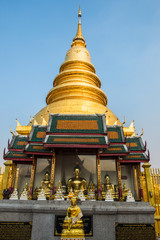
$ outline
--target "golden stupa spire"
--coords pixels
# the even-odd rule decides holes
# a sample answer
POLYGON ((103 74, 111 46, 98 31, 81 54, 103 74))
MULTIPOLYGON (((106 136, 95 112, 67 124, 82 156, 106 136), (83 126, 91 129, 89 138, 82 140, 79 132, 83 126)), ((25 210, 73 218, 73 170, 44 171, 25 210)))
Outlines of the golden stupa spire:
POLYGON ((47 122, 49 118, 49 114, 100 114, 106 114, 107 124, 112 126, 115 122, 118 124, 122 124, 113 113, 107 107, 107 98, 105 93, 101 89, 101 82, 97 75, 94 67, 91 61, 90 53, 86 47, 85 40, 82 33, 81 20, 81 9, 79 6, 78 17, 78 27, 75 38, 74 38, 70 48, 66 54, 65 59, 60 68, 59 73, 55 78, 53 83, 53 87, 47 95, 46 100, 47 106, 37 113, 34 118, 34 125, 36 120, 37 124, 42 124, 41 114, 47 122))
POLYGON ((74 38, 71 46, 79 45, 86 46, 85 41, 85 39, 83 37, 81 23, 81 16, 82 18, 81 9, 79 5, 79 10, 78 15, 79 19, 77 33, 76 32, 76 37, 74 38))

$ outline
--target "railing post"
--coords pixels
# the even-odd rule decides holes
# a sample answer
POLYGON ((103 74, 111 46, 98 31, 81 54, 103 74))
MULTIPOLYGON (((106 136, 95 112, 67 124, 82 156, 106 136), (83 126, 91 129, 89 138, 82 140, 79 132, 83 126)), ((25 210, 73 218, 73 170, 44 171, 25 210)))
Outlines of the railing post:
POLYGON ((154 206, 153 190, 151 177, 150 172, 150 168, 151 164, 147 163, 145 163, 141 166, 144 168, 144 172, 145 178, 147 189, 147 197, 148 203, 149 201, 152 206, 154 206))

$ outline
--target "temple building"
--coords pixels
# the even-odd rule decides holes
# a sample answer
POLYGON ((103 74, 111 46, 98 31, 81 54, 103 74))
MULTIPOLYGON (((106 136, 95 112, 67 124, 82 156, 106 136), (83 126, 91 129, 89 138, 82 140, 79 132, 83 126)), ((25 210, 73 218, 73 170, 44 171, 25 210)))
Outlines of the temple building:
POLYGON ((58 74, 53 81, 53 87, 46 96, 46 106, 37 113, 26 127, 17 122, 16 133, 12 133, 12 138, 8 143, 8 151, 4 150, 5 170, 2 186, 4 198, 19 199, 37 200, 49 200, 65 202, 74 195, 81 201, 106 202, 128 202, 143 201, 143 192, 141 168, 141 163, 148 163, 150 159, 149 153, 146 149, 146 143, 144 143, 141 136, 136 135, 133 121, 129 127, 125 127, 115 114, 107 107, 107 96, 101 89, 101 82, 92 63, 89 51, 87 50, 85 40, 82 34, 81 23, 81 9, 78 14, 79 19, 77 32, 61 66, 58 74))

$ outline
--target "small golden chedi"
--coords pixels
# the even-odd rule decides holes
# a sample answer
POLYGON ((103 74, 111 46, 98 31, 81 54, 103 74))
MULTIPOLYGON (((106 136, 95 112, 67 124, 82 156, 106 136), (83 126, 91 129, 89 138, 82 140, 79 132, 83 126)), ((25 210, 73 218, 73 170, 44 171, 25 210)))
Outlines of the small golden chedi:
POLYGON ((83 240, 85 239, 84 237, 83 222, 81 219, 83 215, 80 208, 76 205, 77 203, 77 199, 75 196, 71 198, 71 205, 67 210, 67 215, 64 220, 63 226, 63 230, 61 236, 61 240, 73 239, 78 238, 79 240, 83 240))

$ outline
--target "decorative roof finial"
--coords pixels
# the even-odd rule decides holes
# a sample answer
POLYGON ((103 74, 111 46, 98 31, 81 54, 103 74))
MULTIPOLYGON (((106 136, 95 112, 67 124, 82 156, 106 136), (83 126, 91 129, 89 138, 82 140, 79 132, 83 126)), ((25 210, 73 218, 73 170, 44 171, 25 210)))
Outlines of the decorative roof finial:
POLYGON ((80 5, 79 6, 79 10, 78 15, 79 19, 79 23, 81 23, 81 15, 82 17, 80 5))
POLYGON ((86 47, 85 40, 83 37, 82 33, 81 22, 81 18, 82 14, 81 13, 81 9, 79 5, 79 9, 78 16, 79 18, 78 27, 77 31, 76 36, 73 40, 73 42, 71 46, 81 45, 85 47, 86 47))
POLYGON ((16 117, 17 127, 21 127, 21 125, 18 120, 16 117))
POLYGON ((10 127, 10 132, 12 135, 13 136, 14 136, 14 132, 12 131, 12 127, 10 127))
POLYGON ((124 122, 122 124, 124 125, 126 122, 126 117, 124 115, 124 122))
POLYGON ((140 137, 142 137, 144 133, 144 129, 142 127, 142 134, 141 132, 140 137))

